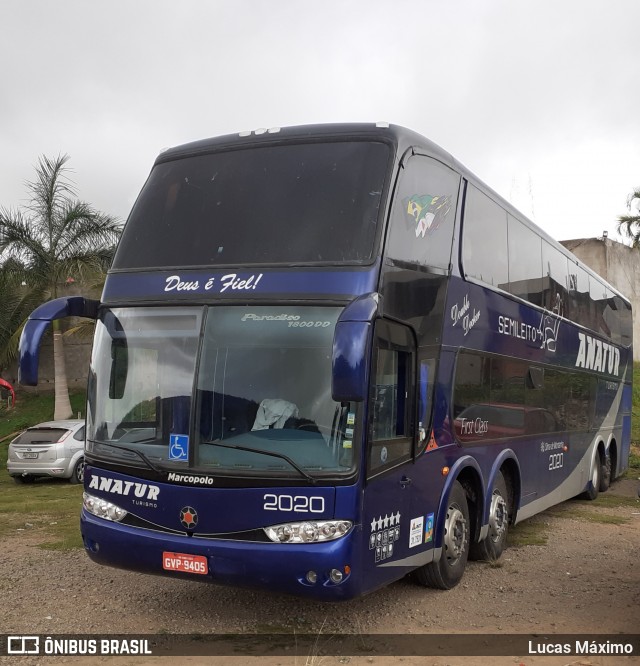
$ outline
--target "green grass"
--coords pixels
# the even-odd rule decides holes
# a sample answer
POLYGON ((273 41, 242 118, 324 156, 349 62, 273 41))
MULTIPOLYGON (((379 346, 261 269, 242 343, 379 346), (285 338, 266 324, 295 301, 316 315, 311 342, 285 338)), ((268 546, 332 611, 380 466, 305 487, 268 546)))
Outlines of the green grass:
POLYGON ((548 540, 547 527, 544 522, 533 517, 520 523, 513 527, 509 528, 507 542, 509 547, 521 547, 535 545, 546 545, 548 540))
POLYGON ((600 507, 607 508, 630 507, 636 508, 640 507, 640 498, 634 497, 629 497, 613 494, 615 491, 613 490, 608 492, 599 494, 596 500, 592 501, 584 499, 579 499, 571 500, 578 505, 600 507))
MULTIPOLYGON (((20 393, 14 410, 0 410, 0 540, 22 531, 35 534, 40 542, 40 547, 57 550, 67 550, 82 547, 79 526, 79 517, 82 498, 82 487, 64 480, 43 478, 31 484, 18 484, 7 474, 6 465, 10 435, 27 427, 53 418, 53 394, 30 394, 20 393)), ((85 392, 76 391, 71 393, 71 402, 74 413, 85 412, 85 392)))
POLYGON ((633 369, 633 379, 632 402, 632 419, 631 440, 640 446, 640 362, 635 362, 633 369))
MULTIPOLYGON (((22 530, 36 534, 42 548, 65 550, 82 547, 79 526, 79 519, 82 500, 82 487, 60 479, 41 479, 31 484, 17 484, 8 474, 4 463, 0 469, 0 540, 22 530)), ((0 452, 6 461, 7 442, 0 445, 0 452)))
POLYGON ((638 479, 640 476, 640 443, 634 442, 631 446, 629 457, 629 466, 625 473, 622 477, 627 478, 638 479))
POLYGON ((561 518, 568 518, 604 524, 623 524, 628 522, 628 518, 620 516, 616 516, 608 514, 600 513, 587 509, 584 505, 588 503, 589 505, 594 506, 598 505, 597 501, 591 502, 588 501, 582 502, 569 501, 548 509, 547 513, 553 516, 561 518))

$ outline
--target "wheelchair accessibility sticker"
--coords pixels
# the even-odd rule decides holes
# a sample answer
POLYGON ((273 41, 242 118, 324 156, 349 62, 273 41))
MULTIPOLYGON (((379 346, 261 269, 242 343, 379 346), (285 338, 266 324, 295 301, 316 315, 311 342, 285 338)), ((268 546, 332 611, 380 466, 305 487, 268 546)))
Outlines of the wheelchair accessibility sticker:
POLYGON ((171 434, 170 437, 169 459, 175 461, 188 461, 189 435, 171 434))

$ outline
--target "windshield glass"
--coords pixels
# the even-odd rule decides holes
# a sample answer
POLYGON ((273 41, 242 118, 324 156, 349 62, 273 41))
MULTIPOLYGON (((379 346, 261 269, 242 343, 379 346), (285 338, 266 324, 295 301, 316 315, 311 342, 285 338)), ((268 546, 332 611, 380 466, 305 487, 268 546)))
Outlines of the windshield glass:
POLYGON ((142 308, 114 309, 103 314, 97 325, 89 384, 88 451, 139 466, 150 463, 165 469, 196 470, 214 475, 292 478, 348 474, 353 470, 356 417, 355 403, 335 403, 331 397, 331 364, 334 327, 341 310, 335 307, 273 306, 223 306, 209 308, 201 337, 202 310, 198 308, 142 308), (193 383, 197 375, 195 396, 192 402, 193 383))
POLYGON ((327 262, 362 263, 372 260, 383 188, 388 168, 389 149, 387 144, 361 141, 305 144, 270 145, 182 158, 155 166, 129 217, 113 263, 113 269, 152 268, 260 264, 278 264, 327 262))
POLYGON ((145 464, 135 450, 141 450, 150 460, 184 462, 184 457, 169 456, 170 434, 187 434, 189 430, 193 382, 202 318, 202 308, 122 308, 104 311, 97 323, 89 377, 87 425, 87 450, 97 454, 126 459, 140 466, 145 464), (125 448, 104 447, 98 443, 108 443, 125 448))

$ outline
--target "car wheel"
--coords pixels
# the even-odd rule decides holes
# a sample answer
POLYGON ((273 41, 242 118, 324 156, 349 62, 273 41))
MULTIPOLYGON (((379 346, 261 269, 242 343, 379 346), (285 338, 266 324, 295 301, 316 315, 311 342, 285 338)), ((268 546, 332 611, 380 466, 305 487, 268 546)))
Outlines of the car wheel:
POLYGON ((82 456, 77 462, 75 466, 72 474, 69 481, 73 484, 82 484, 84 481, 84 474, 85 462, 82 456))

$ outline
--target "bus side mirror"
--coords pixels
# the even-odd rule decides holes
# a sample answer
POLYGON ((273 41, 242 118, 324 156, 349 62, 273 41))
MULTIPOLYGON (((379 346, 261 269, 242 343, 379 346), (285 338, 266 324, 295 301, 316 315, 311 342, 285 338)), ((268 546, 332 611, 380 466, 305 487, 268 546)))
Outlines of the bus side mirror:
POLYGON ((368 392, 369 378, 369 366, 368 361, 371 344, 373 325, 378 309, 378 294, 368 294, 358 298, 348 305, 339 317, 334 334, 332 360, 332 399, 337 402, 359 402, 364 401, 368 392))
POLYGON ((19 362, 18 366, 19 382, 23 385, 36 386, 38 382, 39 351, 42 339, 52 321, 70 316, 79 316, 97 320, 98 301, 78 296, 55 299, 39 306, 29 317, 23 329, 19 344, 19 362))

